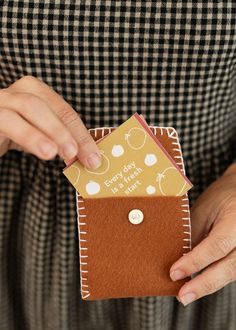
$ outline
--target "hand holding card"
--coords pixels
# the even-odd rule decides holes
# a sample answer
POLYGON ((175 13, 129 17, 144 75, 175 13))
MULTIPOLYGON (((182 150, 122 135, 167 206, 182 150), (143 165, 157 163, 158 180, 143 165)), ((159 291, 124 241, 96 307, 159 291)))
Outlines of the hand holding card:
POLYGON ((64 173, 80 194, 84 197, 129 196, 161 195, 176 196, 181 196, 191 188, 192 184, 182 172, 151 131, 142 117, 136 113, 106 137, 98 142, 99 147, 102 155, 102 164, 97 170, 87 170, 78 160, 68 167, 64 169, 64 173))

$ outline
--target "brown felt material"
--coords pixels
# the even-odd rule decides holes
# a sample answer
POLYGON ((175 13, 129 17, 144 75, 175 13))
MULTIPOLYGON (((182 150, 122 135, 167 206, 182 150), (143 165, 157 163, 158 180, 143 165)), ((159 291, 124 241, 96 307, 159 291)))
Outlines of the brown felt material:
MULTIPOLYGON (((130 297, 176 295, 181 286, 190 278, 174 282, 169 278, 169 271, 172 264, 191 249, 190 237, 188 197, 186 193, 184 196, 150 196, 86 198, 77 195, 78 213, 80 240, 81 284, 82 299, 91 300, 130 297), (132 209, 140 209, 144 215, 144 221, 135 225, 129 222, 128 215, 132 209)), ((165 147, 169 153, 173 155, 171 140, 167 135, 166 139, 162 136, 165 141, 165 147)), ((100 136, 100 131, 95 133, 97 140, 100 136)))

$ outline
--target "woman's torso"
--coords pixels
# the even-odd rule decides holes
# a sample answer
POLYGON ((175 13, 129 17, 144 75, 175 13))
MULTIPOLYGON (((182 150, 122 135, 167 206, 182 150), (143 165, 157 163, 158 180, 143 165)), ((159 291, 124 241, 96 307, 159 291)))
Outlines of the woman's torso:
POLYGON ((188 172, 195 184, 204 186, 219 175, 225 167, 235 156, 234 144, 236 123, 235 106, 235 50, 236 46, 235 23, 235 5, 233 1, 147 1, 75 1, 71 2, 61 1, 39 1, 5 1, 0 10, 1 15, 0 38, 0 87, 5 87, 23 75, 34 75, 46 82, 66 99, 82 117, 88 128, 102 126, 115 126, 120 124, 136 111, 142 112, 149 124, 164 126, 174 126, 179 133, 188 172))
MULTIPOLYGON (((103 126, 118 126, 136 111, 141 112, 150 125, 174 126, 179 134, 187 175, 195 186, 190 192, 190 203, 194 201, 201 191, 220 175, 235 158, 236 104, 235 56, 236 40, 236 9, 234 1, 53 1, 34 0, 9 1, 2 1, 0 9, 0 88, 4 88, 24 75, 33 75, 41 79, 63 96, 81 116, 88 128, 103 126)), ((63 162, 58 159, 48 162, 43 162, 30 155, 12 151, 0 159, 0 244, 0 289, 1 295, 0 312, 3 329, 120 329, 186 329, 191 325, 191 329, 224 329, 229 321, 229 312, 233 323, 233 294, 228 288, 217 294, 197 302, 184 310, 171 298, 158 297, 98 302, 87 304, 80 301, 78 251, 74 192, 61 173, 63 162), (222 294, 225 298, 223 307, 219 301, 222 294)))

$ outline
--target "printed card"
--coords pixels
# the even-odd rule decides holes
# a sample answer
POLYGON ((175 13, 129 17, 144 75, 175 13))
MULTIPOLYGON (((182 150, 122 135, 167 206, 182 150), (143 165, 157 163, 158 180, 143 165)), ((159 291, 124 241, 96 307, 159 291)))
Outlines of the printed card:
POLYGON ((97 144, 101 152, 102 158, 102 163, 100 167, 95 170, 90 170, 85 167, 78 161, 76 161, 64 169, 63 173, 73 185, 83 198, 96 197, 127 196, 161 195, 176 196, 180 196, 186 193, 193 185, 181 171, 177 165, 151 131, 143 117, 135 114, 104 138, 99 140, 97 144))

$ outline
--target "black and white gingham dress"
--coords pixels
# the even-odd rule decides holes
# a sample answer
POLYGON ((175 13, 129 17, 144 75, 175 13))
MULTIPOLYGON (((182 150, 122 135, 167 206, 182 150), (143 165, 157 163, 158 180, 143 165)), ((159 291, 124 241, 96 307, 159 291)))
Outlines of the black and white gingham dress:
MULTIPOLYGON (((43 80, 63 96, 81 116, 88 128, 103 126, 118 126, 136 111, 142 113, 150 125, 174 126, 178 131, 185 161, 187 175, 194 184, 194 188, 190 193, 191 204, 208 185, 220 176, 236 157, 236 55, 236 0, 172 1, 127 1, 2 0, 0 6, 0 87, 4 88, 24 75, 33 75, 43 80)), ((236 329, 236 284, 232 283, 216 293, 184 307, 173 297, 150 297, 93 301, 82 301, 80 294, 78 241, 77 235, 75 194, 74 189, 62 174, 63 162, 58 158, 49 162, 41 161, 31 155, 11 150, 0 161, 0 330, 76 330, 103 330, 118 329, 139 330, 196 329, 207 330, 236 329)))

